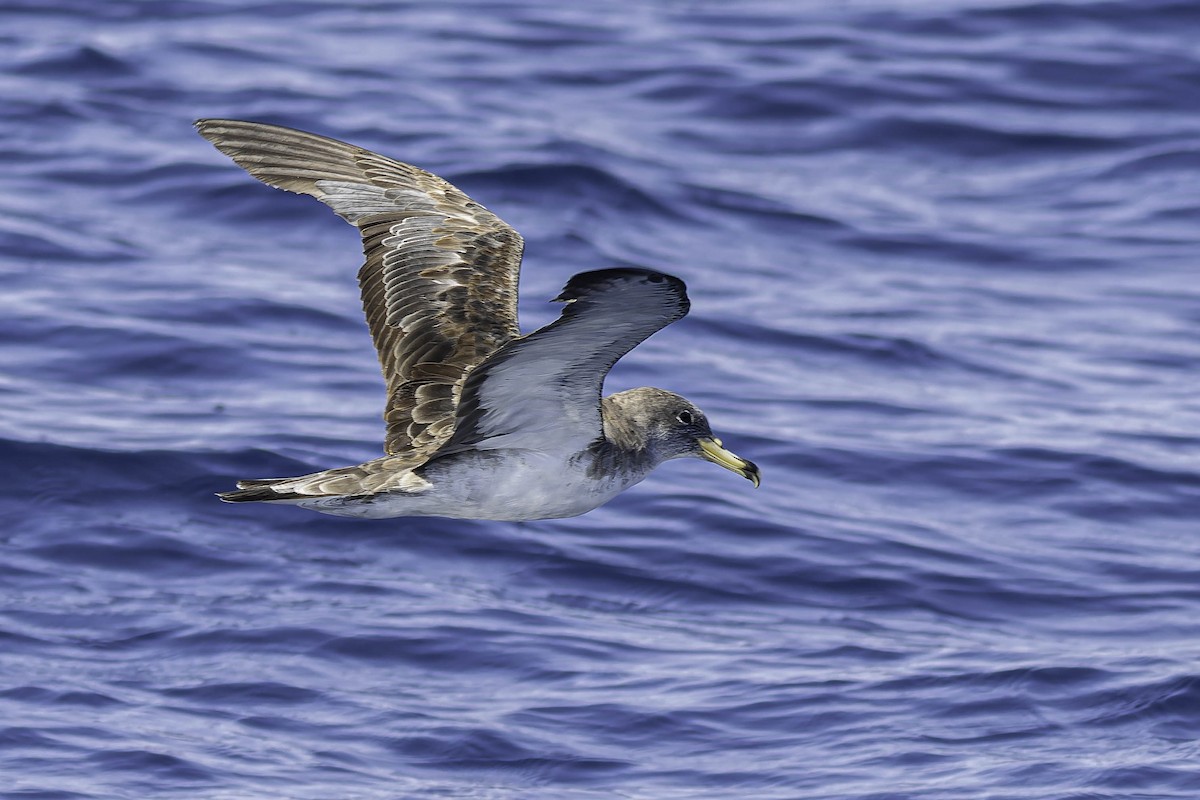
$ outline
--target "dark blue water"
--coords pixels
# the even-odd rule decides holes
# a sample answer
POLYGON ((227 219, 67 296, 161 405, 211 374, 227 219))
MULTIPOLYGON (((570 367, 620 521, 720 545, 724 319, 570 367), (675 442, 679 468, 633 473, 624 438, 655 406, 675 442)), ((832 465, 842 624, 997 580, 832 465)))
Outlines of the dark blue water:
POLYGON ((1200 8, 1194 2, 624 2, 301 2, 24 0, 0 10, 0 797, 57 800, 92 798, 799 798, 826 800, 1200 798, 1200 8), (211 495, 237 478, 300 472, 360 461, 380 452, 382 385, 357 301, 358 235, 317 203, 261 187, 191 131, 202 115, 269 120, 348 139, 446 175, 525 234, 524 325, 531 330, 557 313, 548 300, 573 272, 625 263, 664 269, 688 281, 694 311, 619 364, 609 390, 650 383, 681 392, 705 407, 728 446, 763 466, 762 489, 708 464, 673 462, 610 505, 578 519, 522 524, 428 520, 349 521, 282 507, 220 505, 211 495))

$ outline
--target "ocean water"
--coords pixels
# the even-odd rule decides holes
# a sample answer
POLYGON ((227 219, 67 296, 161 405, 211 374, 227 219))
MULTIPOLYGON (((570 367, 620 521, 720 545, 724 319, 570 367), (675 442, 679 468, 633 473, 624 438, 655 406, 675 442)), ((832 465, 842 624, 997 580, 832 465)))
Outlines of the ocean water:
POLYGON ((1200 5, 1169 0, 850 2, 233 2, 229 0, 21 0, 0 6, 0 798, 34 799, 723 798, 834 800, 1117 800, 1200 796, 1200 5), (763 467, 762 489, 707 463, 674 461, 607 506, 576 519, 519 524, 422 519, 348 521, 285 507, 221 505, 212 495, 240 479, 351 464, 380 452, 382 385, 357 301, 357 233, 315 202, 261 186, 193 133, 192 120, 206 115, 266 120, 342 138, 425 167, 455 182, 526 235, 522 312, 527 331, 554 318, 550 299, 573 272, 628 263, 661 269, 687 280, 694 310, 617 365, 609 390, 650 383, 683 393, 706 409, 727 445, 763 467))

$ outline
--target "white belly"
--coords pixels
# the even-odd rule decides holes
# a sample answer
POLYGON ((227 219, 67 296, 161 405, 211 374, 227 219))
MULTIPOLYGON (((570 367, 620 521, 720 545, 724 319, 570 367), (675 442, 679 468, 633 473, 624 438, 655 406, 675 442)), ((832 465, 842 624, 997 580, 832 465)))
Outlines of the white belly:
POLYGON ((364 518, 386 518, 404 516, 440 516, 454 518, 518 521, 578 516, 603 504, 642 479, 645 475, 627 475, 609 478, 588 477, 585 465, 527 451, 508 450, 468 454, 434 463, 426 471, 429 488, 419 492, 384 493, 361 499, 322 498, 300 501, 298 505, 325 513, 364 518))

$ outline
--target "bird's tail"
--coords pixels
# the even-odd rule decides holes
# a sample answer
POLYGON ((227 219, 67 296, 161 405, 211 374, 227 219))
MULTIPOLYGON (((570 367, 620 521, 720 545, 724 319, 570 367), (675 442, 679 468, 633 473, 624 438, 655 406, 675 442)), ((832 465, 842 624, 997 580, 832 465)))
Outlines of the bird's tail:
POLYGON ((274 478, 270 479, 262 479, 242 480, 237 482, 238 490, 216 493, 222 501, 231 503, 244 502, 263 502, 297 500, 302 499, 308 496, 295 491, 295 478, 274 478))
POLYGON ((217 497, 226 502, 293 502, 323 498, 353 498, 392 488, 387 484, 398 474, 392 469, 398 459, 390 456, 357 466, 331 469, 296 477, 241 480, 237 482, 237 490, 219 493, 217 497))

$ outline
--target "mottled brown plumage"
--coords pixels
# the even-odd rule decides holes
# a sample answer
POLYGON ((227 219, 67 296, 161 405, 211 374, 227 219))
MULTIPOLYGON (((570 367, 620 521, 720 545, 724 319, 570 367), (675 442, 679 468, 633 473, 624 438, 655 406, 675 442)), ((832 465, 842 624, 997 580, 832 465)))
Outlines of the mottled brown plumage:
POLYGON ((431 173, 336 140, 283 127, 251 122, 209 119, 197 122, 199 133, 255 177, 274 187, 316 197, 361 231, 365 260, 358 275, 365 315, 379 356, 387 388, 385 452, 397 456, 395 466, 421 464, 451 436, 459 397, 466 374, 510 339, 517 337, 517 287, 523 244, 520 234, 449 183, 431 173))

